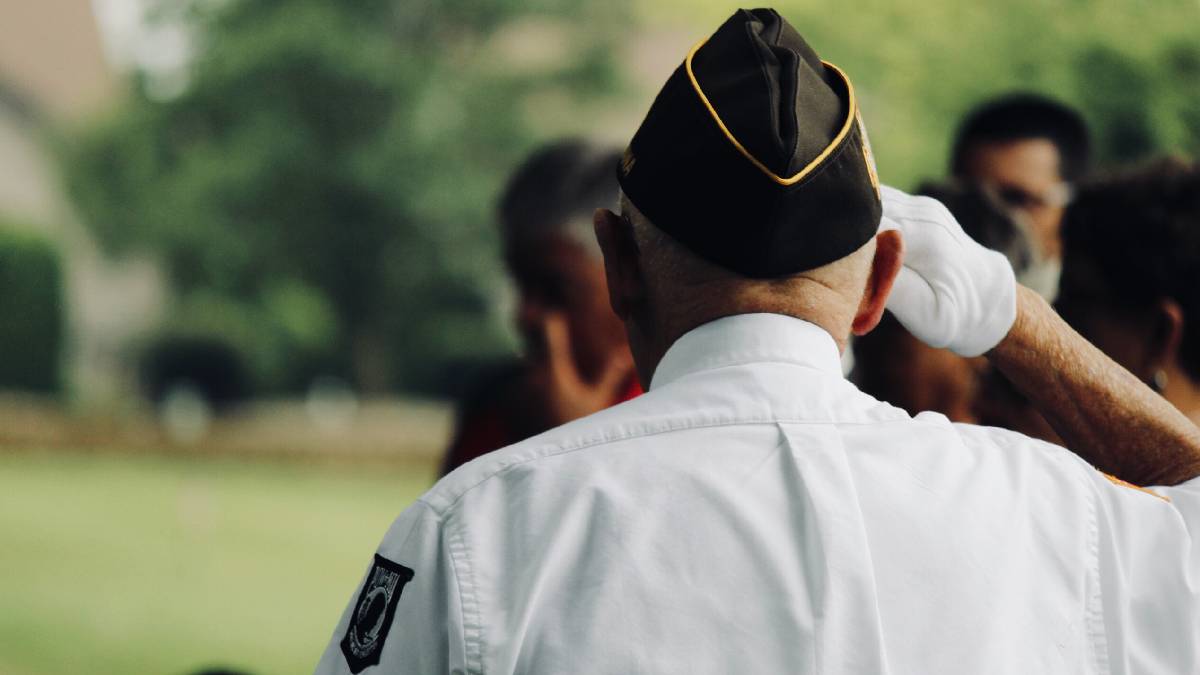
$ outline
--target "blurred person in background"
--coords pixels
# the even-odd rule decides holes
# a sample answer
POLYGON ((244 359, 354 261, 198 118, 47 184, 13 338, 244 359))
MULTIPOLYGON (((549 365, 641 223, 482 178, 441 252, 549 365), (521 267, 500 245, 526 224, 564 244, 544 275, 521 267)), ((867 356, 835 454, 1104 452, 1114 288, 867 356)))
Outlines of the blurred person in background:
POLYGON ((622 325, 610 308, 602 258, 591 226, 594 209, 614 205, 618 189, 613 169, 621 155, 618 150, 568 138, 536 150, 513 174, 500 199, 498 213, 506 263, 518 293, 516 320, 523 346, 523 361, 485 382, 460 407, 454 438, 442 463, 442 476, 476 457, 641 394, 622 325))
MULTIPOLYGON (((956 422, 979 422, 976 406, 981 373, 987 370, 983 359, 967 359, 947 350, 932 347, 914 337, 888 312, 876 329, 854 341, 855 368, 851 377, 862 391, 916 415, 923 411, 939 412, 956 422)), ((977 242, 1006 256, 1018 276, 1031 265, 1033 253, 1026 233, 989 192, 972 183, 953 181, 942 183, 926 183, 917 190, 919 194, 934 198, 943 203, 961 224, 965 232, 977 242)))
POLYGON ((1072 187, 1090 168, 1090 144, 1088 128, 1080 114, 1059 102, 1034 94, 1013 94, 984 102, 968 114, 958 128, 952 151, 951 174, 957 179, 977 182, 996 197, 1029 232, 1036 257, 1020 277, 1020 281, 1049 299, 1053 296, 1061 263, 1060 227, 1064 209, 1071 199, 1072 187))
POLYGON ((1056 305, 1064 319, 1090 341, 1154 389, 1196 423, 1200 423, 1200 166, 1191 160, 1165 159, 1096 182, 1082 189, 1066 215, 1063 228, 1064 256, 1059 296, 1056 305))

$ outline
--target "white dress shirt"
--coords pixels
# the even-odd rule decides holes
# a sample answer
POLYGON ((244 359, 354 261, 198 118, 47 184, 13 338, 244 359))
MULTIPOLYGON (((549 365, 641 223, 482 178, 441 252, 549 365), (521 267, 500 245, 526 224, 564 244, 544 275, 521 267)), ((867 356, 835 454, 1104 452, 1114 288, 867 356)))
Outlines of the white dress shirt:
POLYGON ((1000 429, 954 424, 937 414, 909 415, 860 392, 842 376, 835 341, 816 325, 779 315, 757 314, 724 318, 693 330, 674 344, 659 365, 648 394, 477 459, 446 477, 398 517, 379 546, 377 563, 352 598, 316 671, 351 672, 343 643, 353 628, 358 667, 368 673, 827 673, 836 675, 1006 673, 1200 673, 1200 548, 1192 544, 1200 526, 1200 481, 1150 492, 1113 482, 1067 450, 1000 429))

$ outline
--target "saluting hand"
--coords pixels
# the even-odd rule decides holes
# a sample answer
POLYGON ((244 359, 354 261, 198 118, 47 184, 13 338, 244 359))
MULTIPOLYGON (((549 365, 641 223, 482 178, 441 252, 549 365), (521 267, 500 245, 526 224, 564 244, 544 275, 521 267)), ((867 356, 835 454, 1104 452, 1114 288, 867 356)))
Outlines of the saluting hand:
POLYGON ((882 186, 883 216, 880 230, 899 229, 905 243, 905 259, 886 306, 911 333, 930 346, 949 349, 965 357, 978 356, 993 348, 1007 335, 1016 318, 1017 285, 1013 271, 1005 256, 981 245, 970 238, 945 206, 933 198, 913 196, 887 186, 882 186))

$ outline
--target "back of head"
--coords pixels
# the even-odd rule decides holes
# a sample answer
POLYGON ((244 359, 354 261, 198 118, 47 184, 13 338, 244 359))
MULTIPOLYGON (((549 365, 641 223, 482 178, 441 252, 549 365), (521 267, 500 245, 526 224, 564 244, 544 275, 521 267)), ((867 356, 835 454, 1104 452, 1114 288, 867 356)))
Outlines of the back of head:
POLYGON ((623 207, 629 217, 641 254, 651 303, 659 313, 700 317, 752 312, 769 312, 809 319, 836 308, 830 305, 847 306, 857 301, 869 274, 872 246, 863 246, 850 254, 811 270, 770 278, 746 277, 702 257, 651 222, 627 200, 623 198, 623 207))
MULTIPOLYGON (((1192 378, 1200 382, 1200 164, 1178 159, 1162 159, 1137 169, 1098 180, 1082 188, 1068 209, 1063 228, 1064 250, 1064 283, 1071 266, 1087 265, 1095 284, 1088 292, 1108 306, 1137 312, 1152 309, 1160 299, 1174 299, 1182 308, 1185 320, 1180 355, 1181 365, 1192 378)), ((1073 289, 1071 301, 1079 296, 1073 289)))
POLYGON ((1089 136, 1086 124, 1078 113, 1064 104, 1036 94, 1018 93, 987 101, 970 112, 959 126, 952 151, 951 172, 955 177, 968 177, 971 150, 981 143, 1003 143, 1033 139, 1047 139, 1055 145, 1059 153, 1061 178, 1069 182, 1077 181, 1085 175, 1090 165, 1091 157, 1089 136))
POLYGON ((624 197, 622 206, 634 229, 651 300, 657 312, 684 315, 693 320, 754 311, 782 313, 812 319, 813 313, 857 305, 865 285, 881 213, 878 180, 851 82, 842 71, 822 59, 774 9, 738 10, 711 37, 694 47, 663 87, 625 153, 618 173, 624 197))
POLYGON ((614 205, 618 188, 613 169, 621 154, 617 148, 599 145, 575 137, 546 145, 533 152, 512 175, 499 201, 498 216, 506 249, 539 243, 549 236, 562 237, 584 248, 593 255, 599 255, 592 229, 592 215, 596 208, 614 205))

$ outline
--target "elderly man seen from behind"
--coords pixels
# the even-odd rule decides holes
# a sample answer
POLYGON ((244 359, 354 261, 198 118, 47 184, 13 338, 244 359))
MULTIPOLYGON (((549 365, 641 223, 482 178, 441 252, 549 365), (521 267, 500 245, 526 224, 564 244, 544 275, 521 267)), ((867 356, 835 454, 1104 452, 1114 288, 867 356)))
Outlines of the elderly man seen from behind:
POLYGON ((621 214, 602 209, 595 217, 613 309, 624 322, 645 395, 480 458, 452 473, 400 515, 382 541, 317 670, 322 673, 980 673, 1192 673, 1200 670, 1200 548, 1193 546, 1200 514, 1200 431, 1138 381, 1067 329, 1040 297, 1017 285, 1006 259, 973 243, 939 203, 879 187, 850 79, 820 58, 774 10, 741 10, 688 54, 660 92, 620 164, 621 214), (851 334, 870 331, 887 305, 917 338, 968 357, 983 354, 1026 390, 1077 453, 998 429, 952 424, 938 414, 911 415, 860 392, 842 376, 839 354, 851 334), (1106 477, 1088 462, 1124 479, 1177 486, 1145 491, 1106 477))

